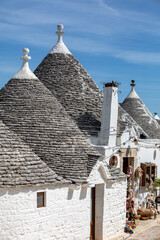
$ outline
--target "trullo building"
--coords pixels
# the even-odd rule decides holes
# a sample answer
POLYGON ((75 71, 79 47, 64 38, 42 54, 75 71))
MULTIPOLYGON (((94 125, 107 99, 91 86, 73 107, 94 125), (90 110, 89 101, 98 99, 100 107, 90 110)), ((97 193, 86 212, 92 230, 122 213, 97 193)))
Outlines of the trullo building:
POLYGON ((63 33, 61 24, 57 33, 58 37, 57 43, 42 61, 36 69, 35 73, 41 81, 55 96, 76 123, 80 130, 84 133, 86 138, 97 150, 104 158, 106 163, 112 165, 112 158, 116 159, 116 167, 126 174, 129 165, 133 168, 132 188, 133 192, 132 197, 135 203, 135 208, 141 205, 145 205, 148 193, 148 189, 154 181, 156 177, 160 177, 160 153, 159 149, 160 145, 160 131, 159 120, 154 118, 143 102, 135 91, 135 82, 133 79, 131 85, 132 89, 122 104, 118 104, 118 89, 115 83, 109 83, 104 86, 104 96, 93 80, 78 61, 74 57, 64 44, 62 38, 63 33), (144 173, 143 176, 136 172, 142 169, 144 173), (136 174, 142 177, 135 177, 136 174))
POLYGON ((153 117, 135 91, 135 84, 132 80, 132 90, 122 104, 118 104, 118 88, 115 82, 106 83, 104 87, 104 95, 83 67, 74 57, 62 41, 63 25, 58 25, 58 40, 56 44, 42 61, 33 73, 29 68, 28 62, 30 58, 28 49, 24 49, 23 64, 21 68, 0 91, 0 175, 1 179, 0 186, 0 199, 1 219, 0 223, 1 239, 34 240, 40 239, 55 240, 107 240, 123 232, 126 220, 126 201, 129 196, 128 183, 131 183, 132 197, 136 208, 141 204, 146 205, 147 189, 156 176, 160 177, 159 159, 160 155, 159 148, 160 144, 159 135, 160 126, 158 120, 153 117), (131 165, 133 177, 130 181, 126 178, 127 170, 131 165), (137 175, 138 169, 143 169, 143 175, 137 175))
MULTIPOLYGON (((28 56, 29 50, 25 48, 23 51, 24 55, 22 68, 18 71, 0 91, 0 142, 1 146, 0 151, 0 174, 1 178, 0 187, 0 199, 1 219, 0 224, 2 240, 11 239, 19 239, 24 240, 33 239, 45 239, 49 240, 54 239, 77 239, 81 240, 86 239, 107 239, 122 232, 125 222, 125 203, 126 177, 117 169, 113 169, 109 168, 101 155, 86 138, 79 128, 76 121, 71 116, 64 108, 55 94, 45 86, 29 68, 28 62, 31 58, 28 56)), ((64 57, 72 60, 70 66, 73 76, 77 74, 77 70, 73 71, 74 67, 83 69, 85 75, 89 78, 89 76, 71 54, 66 53, 66 48, 64 47, 65 53, 52 53, 58 60, 64 57)), ((75 79, 77 86, 77 91, 76 100, 83 95, 82 90, 75 79)), ((98 90, 98 88, 93 81, 92 85, 96 89, 95 94, 91 95, 89 101, 94 100, 94 96, 98 90)), ((87 131, 89 127, 86 116, 84 123, 80 121, 84 125, 87 131)), ((79 118, 81 112, 85 114, 85 110, 80 111, 81 105, 79 102, 79 118)), ((94 104, 90 106, 91 112, 95 104, 99 105, 96 99, 94 104)), ((82 106, 83 109, 90 105, 85 98, 86 105, 82 106)), ((62 86, 62 94, 66 86, 62 86)), ((99 91, 102 100, 101 92, 99 91)), ((83 78, 83 72, 81 78, 83 78)))

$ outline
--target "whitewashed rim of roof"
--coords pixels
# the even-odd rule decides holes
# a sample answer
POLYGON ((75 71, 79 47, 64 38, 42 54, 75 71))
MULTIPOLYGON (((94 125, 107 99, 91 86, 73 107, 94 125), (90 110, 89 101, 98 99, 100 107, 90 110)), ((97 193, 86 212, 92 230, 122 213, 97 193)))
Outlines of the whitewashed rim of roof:
POLYGON ((22 68, 21 66, 20 70, 11 78, 14 79, 38 79, 32 71, 30 70, 28 62, 31 58, 32 57, 28 56, 29 50, 28 48, 24 48, 23 51, 24 56, 20 58, 23 60, 22 68))
POLYGON ((56 45, 51 49, 50 54, 60 53, 64 54, 68 54, 72 55, 72 54, 68 49, 62 40, 62 42, 59 42, 57 41, 56 45))
POLYGON ((140 99, 140 98, 134 89, 135 88, 132 88, 129 94, 126 98, 131 98, 140 99))
POLYGON ((160 120, 159 115, 158 117, 157 112, 154 117, 154 119, 159 120, 160 120))
POLYGON ((68 49, 64 43, 62 37, 62 35, 65 33, 62 31, 64 27, 62 26, 64 25, 60 24, 58 26, 57 24, 57 29, 60 30, 55 33, 58 35, 58 40, 56 44, 55 46, 54 44, 54 46, 49 53, 51 54, 60 53, 64 54, 68 54, 72 55, 72 54, 68 49))

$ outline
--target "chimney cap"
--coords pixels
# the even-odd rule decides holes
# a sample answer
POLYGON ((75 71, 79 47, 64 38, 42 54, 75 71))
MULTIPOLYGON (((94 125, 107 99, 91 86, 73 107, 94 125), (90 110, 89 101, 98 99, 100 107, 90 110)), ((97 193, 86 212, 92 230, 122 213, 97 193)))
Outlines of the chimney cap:
POLYGON ((117 87, 117 83, 114 81, 110 82, 109 82, 105 84, 105 87, 117 87))

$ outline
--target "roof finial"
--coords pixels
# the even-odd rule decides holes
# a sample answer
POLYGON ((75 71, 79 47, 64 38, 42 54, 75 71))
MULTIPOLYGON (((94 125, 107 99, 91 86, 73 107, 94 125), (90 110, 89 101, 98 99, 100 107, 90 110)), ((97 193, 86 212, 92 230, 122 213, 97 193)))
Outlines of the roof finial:
POLYGON ((23 48, 23 54, 25 55, 20 58, 23 60, 23 66, 27 63, 28 63, 29 60, 31 60, 31 58, 32 57, 28 56, 29 52, 29 49, 27 48, 23 48))
POLYGON ((134 98, 138 99, 139 97, 136 92, 134 88, 136 84, 135 85, 135 80, 131 80, 131 84, 130 85, 132 88, 128 96, 126 97, 129 98, 134 98))
POLYGON ((51 49, 50 53, 53 54, 58 53, 67 54, 71 54, 71 53, 68 49, 64 43, 62 39, 63 33, 64 35, 63 28, 64 28, 62 24, 61 24, 57 25, 58 32, 57 30, 56 34, 58 35, 58 40, 55 46, 51 49))
POLYGON ((62 24, 58 24, 60 25, 57 25, 57 29, 60 30, 55 33, 58 35, 58 42, 64 41, 62 39, 62 35, 65 33, 62 31, 64 27, 62 24))
POLYGON ((155 111, 154 115, 155 114, 154 118, 158 120, 160 120, 160 119, 155 111))
POLYGON ((134 87, 136 84, 135 85, 135 80, 131 80, 131 82, 130 87, 131 85, 133 89, 134 87))
POLYGON ((11 78, 18 79, 37 79, 37 78, 34 73, 30 70, 28 62, 31 58, 32 57, 28 56, 29 52, 29 49, 27 48, 23 48, 23 54, 25 55, 20 58, 24 61, 23 62, 21 69, 11 78))

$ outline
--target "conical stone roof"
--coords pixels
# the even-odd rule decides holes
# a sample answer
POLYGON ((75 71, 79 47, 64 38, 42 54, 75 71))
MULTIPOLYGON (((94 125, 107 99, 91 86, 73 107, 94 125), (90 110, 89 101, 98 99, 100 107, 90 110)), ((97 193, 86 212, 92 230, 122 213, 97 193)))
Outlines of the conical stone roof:
POLYGON ((68 182, 61 177, 60 179, 55 172, 48 167, 30 148, 27 144, 23 141, 14 133, 0 120, 0 188, 16 186, 18 187, 22 186, 39 185, 52 184, 65 183, 68 182))
POLYGON ((90 172, 100 155, 94 150, 85 138, 74 122, 54 96, 44 85, 38 78, 28 79, 18 78, 13 78, 0 90, 0 119, 13 131, 23 139, 41 160, 43 160, 56 174, 73 181, 85 181, 89 175, 90 172))
POLYGON ((143 130, 131 116, 119 105, 118 112, 118 117, 119 115, 118 121, 117 136, 121 137, 120 136, 124 133, 124 131, 131 129, 130 130, 132 129, 134 131, 135 137, 139 137, 142 134, 148 138, 149 137, 147 133, 143 130))
MULTIPOLYGON (((49 89, 62 105, 70 116, 72 117, 82 131, 88 135, 92 135, 97 136, 100 130, 101 124, 102 109, 103 95, 101 91, 87 72, 79 62, 75 58, 69 51, 62 41, 62 37, 63 33, 59 32, 63 29, 62 25, 58 25, 58 29, 62 29, 56 33, 61 36, 61 41, 59 41, 60 36, 57 43, 50 52, 43 60, 34 72, 44 85, 49 89)), ((127 122, 128 126, 134 126, 142 132, 143 131, 135 122, 131 117, 127 118, 125 116, 125 121, 123 121, 124 117, 124 109, 123 111, 119 105, 118 128, 118 135, 121 135, 125 127, 124 126, 127 122)), ((125 115, 127 114, 125 111, 125 115)))
MULTIPOLYGON (((43 60, 34 72, 35 74, 48 89, 49 89, 62 105, 70 116, 75 120, 81 130, 85 132, 90 135, 95 135, 99 133, 101 122, 101 118, 103 95, 101 91, 90 76, 83 67, 68 50, 68 53, 63 47, 63 42, 61 38, 61 43, 59 43, 59 38, 58 41, 51 51, 43 60), (57 43, 59 47, 58 46, 59 52, 57 49, 57 43)), ((61 34, 60 30, 57 34, 61 34)))
POLYGON ((134 87, 135 85, 133 81, 131 85, 132 87, 132 89, 130 93, 121 105, 122 107, 135 121, 147 134, 149 138, 155 139, 159 139, 160 137, 160 127, 158 123, 142 101, 139 97, 137 93, 135 91, 134 87))

